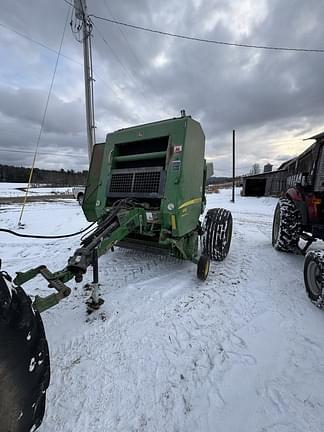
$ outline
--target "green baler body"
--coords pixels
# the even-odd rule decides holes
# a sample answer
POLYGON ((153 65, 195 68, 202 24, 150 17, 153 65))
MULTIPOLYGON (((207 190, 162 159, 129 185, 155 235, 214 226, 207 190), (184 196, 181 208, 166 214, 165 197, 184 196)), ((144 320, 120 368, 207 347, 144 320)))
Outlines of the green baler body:
POLYGON ((131 198, 144 204, 147 210, 148 222, 152 221, 152 229, 141 233, 142 238, 153 239, 162 246, 170 245, 175 238, 177 242, 186 236, 186 244, 182 246, 192 254, 196 253, 196 247, 190 243, 196 243, 197 237, 196 233, 199 222, 199 217, 203 211, 205 202, 206 163, 204 158, 205 144, 205 137, 200 124, 188 116, 123 129, 108 134, 105 143, 95 144, 88 177, 83 208, 85 214, 88 221, 94 221, 102 219, 115 200, 125 198, 131 198))

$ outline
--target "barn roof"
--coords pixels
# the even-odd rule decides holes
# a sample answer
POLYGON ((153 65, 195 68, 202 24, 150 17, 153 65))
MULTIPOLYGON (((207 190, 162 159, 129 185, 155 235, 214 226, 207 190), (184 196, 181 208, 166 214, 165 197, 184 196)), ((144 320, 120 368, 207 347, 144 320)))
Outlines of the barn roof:
POLYGON ((324 137, 324 132, 322 132, 318 134, 308 138, 307 138, 303 140, 307 140, 314 139, 318 141, 323 139, 324 137))

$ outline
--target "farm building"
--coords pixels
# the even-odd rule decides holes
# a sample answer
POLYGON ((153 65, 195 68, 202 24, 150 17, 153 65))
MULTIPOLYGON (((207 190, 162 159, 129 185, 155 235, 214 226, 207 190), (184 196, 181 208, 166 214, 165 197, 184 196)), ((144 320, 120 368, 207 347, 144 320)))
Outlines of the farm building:
MULTIPOLYGON (((304 171, 310 172, 312 163, 314 159, 313 154, 316 143, 311 145, 303 152, 298 156, 282 164, 277 171, 270 171, 270 167, 273 167, 269 164, 265 165, 264 172, 260 174, 244 176, 243 179, 243 187, 242 196, 279 196, 287 190, 288 183, 292 181, 296 181, 293 175, 297 166, 300 168, 304 166, 304 171), (287 181, 289 177, 290 181, 287 181)), ((324 132, 307 139, 311 140, 322 141, 324 138, 324 132)))
POLYGON ((279 196, 286 188, 286 182, 288 175, 288 171, 285 169, 281 170, 261 173, 262 174, 251 175, 243 177, 243 189, 242 196, 279 196))

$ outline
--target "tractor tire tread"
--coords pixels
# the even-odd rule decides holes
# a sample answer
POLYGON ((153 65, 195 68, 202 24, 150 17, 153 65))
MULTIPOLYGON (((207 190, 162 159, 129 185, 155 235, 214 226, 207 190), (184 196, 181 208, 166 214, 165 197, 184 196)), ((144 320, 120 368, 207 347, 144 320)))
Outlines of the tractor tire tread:
POLYGON ((280 198, 276 207, 274 216, 273 225, 272 244, 275 249, 279 251, 295 253, 299 253, 298 244, 301 231, 301 216, 299 211, 293 201, 288 198, 280 198), (278 210, 280 213, 280 217, 278 230, 278 234, 276 240, 274 237, 274 229, 275 217, 278 210))
POLYGON ((223 208, 215 208, 207 211, 204 222, 204 233, 202 238, 203 250, 203 254, 208 255, 211 260, 218 261, 224 260, 229 251, 232 233, 232 225, 233 225, 231 212, 223 208))
POLYGON ((324 250, 312 250, 307 252, 304 263, 304 280, 306 292, 311 301, 318 307, 323 310, 324 306, 324 250), (321 293, 319 296, 315 296, 311 290, 309 286, 307 274, 307 269, 308 265, 312 260, 318 265, 320 269, 321 279, 321 293))

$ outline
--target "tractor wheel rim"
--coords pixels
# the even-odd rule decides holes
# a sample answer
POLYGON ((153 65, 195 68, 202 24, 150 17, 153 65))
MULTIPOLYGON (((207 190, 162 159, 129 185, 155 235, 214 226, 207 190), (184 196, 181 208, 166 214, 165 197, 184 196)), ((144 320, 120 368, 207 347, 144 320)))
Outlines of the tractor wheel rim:
POLYGON ((321 273, 320 268, 318 264, 314 262, 310 262, 307 269, 307 278, 310 290, 314 296, 318 297, 322 294, 321 277, 321 273))

